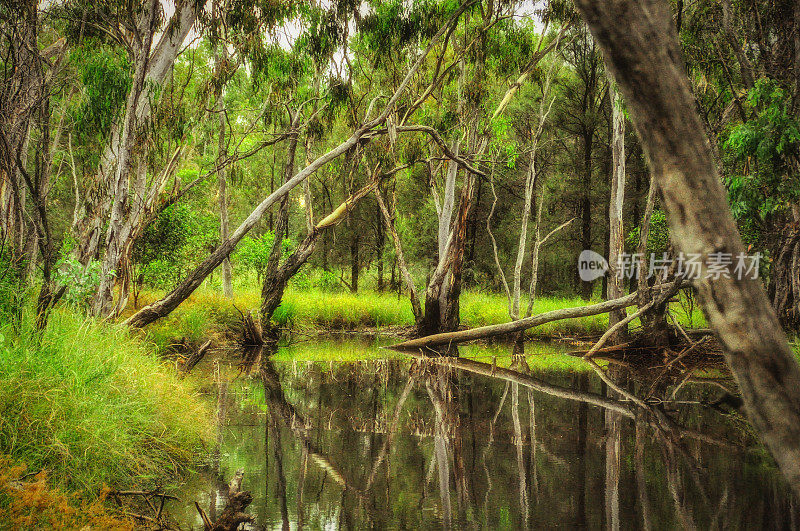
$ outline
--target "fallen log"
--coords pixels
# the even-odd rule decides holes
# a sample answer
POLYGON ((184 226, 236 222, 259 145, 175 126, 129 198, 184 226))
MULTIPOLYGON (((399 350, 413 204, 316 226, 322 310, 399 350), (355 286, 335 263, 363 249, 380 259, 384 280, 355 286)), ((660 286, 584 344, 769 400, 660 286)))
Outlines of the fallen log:
POLYGON ((181 373, 185 375, 189 373, 201 360, 204 356, 211 345, 213 341, 208 340, 198 349, 187 358, 181 367, 181 373))
MULTIPOLYGON (((550 322, 560 320, 584 317, 606 313, 632 306, 637 304, 637 292, 633 292, 627 296, 587 306, 560 309, 513 321, 460 331, 435 334, 403 342, 387 347, 393 350, 404 351, 423 349, 433 349, 444 345, 450 346, 465 342, 512 334, 550 322)), ((674 290, 674 282, 656 286, 652 289, 674 290)))

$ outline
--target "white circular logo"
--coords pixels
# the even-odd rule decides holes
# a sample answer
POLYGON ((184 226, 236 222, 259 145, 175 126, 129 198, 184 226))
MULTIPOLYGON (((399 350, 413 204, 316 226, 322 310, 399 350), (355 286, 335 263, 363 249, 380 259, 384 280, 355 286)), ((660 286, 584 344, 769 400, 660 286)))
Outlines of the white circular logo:
POLYGON ((591 250, 583 250, 579 256, 578 263, 579 275, 582 281, 589 282, 595 280, 605 275, 609 268, 606 259, 601 255, 591 250))

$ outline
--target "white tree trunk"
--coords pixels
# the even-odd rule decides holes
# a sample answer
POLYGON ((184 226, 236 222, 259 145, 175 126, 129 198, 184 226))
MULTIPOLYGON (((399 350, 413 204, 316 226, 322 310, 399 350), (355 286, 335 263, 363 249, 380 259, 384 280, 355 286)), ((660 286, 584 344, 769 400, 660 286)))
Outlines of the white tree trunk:
MULTIPOLYGON (((611 180, 611 190, 609 208, 609 265, 607 291, 607 299, 614 299, 624 295, 624 290, 622 278, 618 271, 618 262, 624 251, 623 208, 626 177, 625 156, 625 118, 622 108, 622 98, 615 88, 612 88, 612 158, 613 170, 611 180)), ((623 311, 610 312, 609 319, 611 326, 622 320, 625 316, 623 311)), ((613 80, 609 79, 611 87, 613 87, 613 80)), ((623 330, 620 335, 625 335, 623 330)))

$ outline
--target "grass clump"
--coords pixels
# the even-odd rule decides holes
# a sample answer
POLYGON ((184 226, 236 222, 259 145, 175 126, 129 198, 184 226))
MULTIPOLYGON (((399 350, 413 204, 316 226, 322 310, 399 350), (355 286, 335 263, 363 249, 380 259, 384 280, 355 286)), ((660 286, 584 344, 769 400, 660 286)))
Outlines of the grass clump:
POLYGON ((179 380, 172 369, 156 357, 149 345, 131 336, 123 326, 97 322, 67 308, 59 308, 52 313, 46 330, 37 332, 30 318, 24 318, 15 328, 7 323, 0 326, 0 451, 34 470, 47 470, 55 483, 70 490, 95 490, 105 484, 118 488, 125 488, 179 473, 191 464, 194 452, 213 435, 210 420, 214 417, 208 406, 187 382, 179 380))
POLYGON ((301 290, 289 289, 285 293, 281 307, 293 312, 289 319, 301 328, 323 328, 337 330, 393 326, 410 326, 415 324, 410 303, 407 297, 399 297, 395 294, 364 291, 358 293, 342 292, 331 293, 318 290, 301 290))

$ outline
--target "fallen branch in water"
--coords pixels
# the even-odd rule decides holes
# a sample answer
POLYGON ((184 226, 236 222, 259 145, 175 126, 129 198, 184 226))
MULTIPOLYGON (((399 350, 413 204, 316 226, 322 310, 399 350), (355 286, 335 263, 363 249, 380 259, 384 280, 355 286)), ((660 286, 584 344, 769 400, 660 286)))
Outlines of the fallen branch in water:
POLYGON ((663 303, 670 298, 680 289, 681 281, 679 280, 674 282, 672 287, 667 290, 657 297, 654 297, 650 302, 643 306, 637 311, 621 320, 608 329, 583 357, 589 358, 595 355, 603 346, 616 332, 624 327, 630 322, 644 314, 652 308, 663 303))
MULTIPOLYGON (((388 347, 393 350, 404 351, 423 349, 432 349, 439 346, 445 345, 449 346, 470 341, 511 334, 554 321, 598 315, 636 305, 638 292, 634 292, 624 297, 586 306, 560 309, 513 321, 454 332, 441 333, 407 341, 388 347)), ((676 288, 674 282, 653 287, 652 289, 671 290, 676 288)), ((680 283, 677 287, 684 287, 689 283, 680 283)))
POLYGON ((189 373, 202 359, 212 344, 212 340, 207 340, 203 345, 188 357, 181 367, 181 373, 184 375, 189 373))

